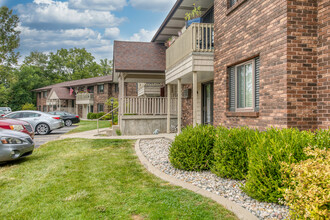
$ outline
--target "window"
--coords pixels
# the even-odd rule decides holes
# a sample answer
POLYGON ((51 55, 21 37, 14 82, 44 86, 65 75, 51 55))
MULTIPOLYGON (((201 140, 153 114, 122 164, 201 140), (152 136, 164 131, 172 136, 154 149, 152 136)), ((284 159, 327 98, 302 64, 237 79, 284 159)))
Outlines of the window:
POLYGON ((29 118, 40 117, 41 115, 37 113, 31 112, 23 112, 21 116, 21 118, 29 118))
POLYGON ((236 4, 238 0, 229 0, 229 8, 236 4))
POLYGON ((43 112, 47 112, 47 106, 43 106, 43 112))
POLYGON ((104 105, 102 104, 98 104, 97 107, 98 112, 104 112, 104 105))
POLYGON ((43 94, 43 98, 47 98, 47 91, 44 91, 43 94))
POLYGON ((75 105, 74 100, 71 100, 71 106, 72 108, 76 106, 75 105))
POLYGON ((115 93, 118 93, 119 92, 119 88, 118 84, 115 84, 115 93))
POLYGON ((90 93, 94 93, 94 86, 88 86, 87 88, 87 92, 90 93))
POLYGON ((98 93, 104 93, 104 85, 102 84, 103 85, 98 85, 97 88, 98 93))
POLYGON ((94 106, 92 105, 90 105, 90 109, 89 112, 93 113, 94 112, 93 109, 94 111, 94 106))
POLYGON ((20 118, 21 114, 22 113, 13 113, 5 116, 8 118, 20 118))
POLYGON ((39 111, 41 111, 41 105, 39 105, 38 108, 39 111))
POLYGON ((38 93, 38 98, 41 99, 41 92, 38 93))
POLYGON ((230 111, 234 111, 238 112, 243 111, 259 111, 259 57, 248 61, 244 63, 239 64, 235 66, 229 67, 229 91, 230 95, 229 100, 229 105, 230 111))

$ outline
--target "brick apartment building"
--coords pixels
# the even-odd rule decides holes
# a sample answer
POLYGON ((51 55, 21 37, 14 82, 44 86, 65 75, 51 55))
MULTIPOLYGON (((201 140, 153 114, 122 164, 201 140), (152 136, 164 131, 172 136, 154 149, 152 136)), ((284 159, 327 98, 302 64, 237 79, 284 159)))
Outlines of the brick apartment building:
MULTIPOLYGON (((248 126, 264 129, 271 126, 284 128, 291 127, 302 129, 328 129, 330 125, 330 27, 330 2, 326 0, 266 0, 262 1, 244 0, 205 0, 195 2, 202 9, 202 23, 194 23, 187 27, 184 18, 185 13, 192 10, 193 0, 178 0, 175 4, 149 44, 165 45, 171 36, 171 44, 166 50, 165 58, 161 66, 168 92, 168 100, 178 98, 177 110, 178 120, 178 126, 183 125, 200 123, 218 125, 222 124, 229 127, 240 126, 248 126)), ((130 53, 135 54, 138 47, 146 47, 146 43, 136 42, 130 53)), ((163 49, 159 47, 159 51, 150 49, 149 54, 163 53, 163 49)), ((119 41, 114 47, 115 53, 121 50, 119 41)), ((120 78, 122 73, 115 68, 115 77, 120 78)))
MULTIPOLYGON (((38 110, 45 112, 57 110, 60 111, 65 111, 79 115, 82 118, 87 118, 87 114, 90 112, 106 112, 110 111, 109 107, 104 103, 111 97, 118 98, 118 91, 119 93, 118 83, 112 83, 112 76, 103 76, 99 77, 77 80, 64 82, 48 86, 34 90, 37 95, 37 106, 38 110)), ((133 96, 137 95, 136 83, 126 83, 125 86, 128 95, 133 96)))

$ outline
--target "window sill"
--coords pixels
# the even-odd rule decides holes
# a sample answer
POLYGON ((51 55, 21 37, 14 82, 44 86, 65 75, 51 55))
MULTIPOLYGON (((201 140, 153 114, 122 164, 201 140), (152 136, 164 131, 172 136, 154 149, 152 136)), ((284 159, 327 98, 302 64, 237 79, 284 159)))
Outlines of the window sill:
POLYGON ((235 10, 243 3, 247 0, 238 0, 232 7, 228 8, 226 12, 226 16, 227 16, 235 10))
POLYGON ((228 117, 248 117, 255 118, 259 117, 259 112, 227 112, 224 114, 228 117))

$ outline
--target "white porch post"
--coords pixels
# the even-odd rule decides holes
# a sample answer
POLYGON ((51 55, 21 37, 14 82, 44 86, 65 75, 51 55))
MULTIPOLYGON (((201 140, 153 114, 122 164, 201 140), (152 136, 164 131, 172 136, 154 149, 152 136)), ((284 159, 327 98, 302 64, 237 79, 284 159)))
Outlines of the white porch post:
POLYGON ((170 131, 171 119, 171 85, 169 84, 167 84, 167 133, 170 133, 171 129, 170 131))
POLYGON ((178 120, 177 118, 178 122, 178 128, 177 132, 180 133, 181 133, 181 124, 182 108, 182 88, 181 79, 178 79, 178 110, 177 108, 178 112, 177 114, 178 120))
POLYGON ((119 125, 121 129, 122 122, 122 118, 124 114, 124 105, 125 89, 124 78, 124 74, 122 73, 120 77, 119 93, 120 101, 119 106, 120 104, 120 120, 119 125))
POLYGON ((197 99, 198 93, 197 76, 197 72, 193 72, 193 126, 196 126, 197 124, 197 99))

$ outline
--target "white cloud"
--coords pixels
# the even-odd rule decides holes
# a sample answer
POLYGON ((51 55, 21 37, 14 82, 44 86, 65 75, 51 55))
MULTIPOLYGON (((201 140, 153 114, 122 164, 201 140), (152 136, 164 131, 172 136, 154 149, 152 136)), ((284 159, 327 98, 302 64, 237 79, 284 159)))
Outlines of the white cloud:
POLYGON ((177 0, 131 0, 129 1, 130 5, 131 5, 136 8, 141 9, 156 11, 167 11, 173 6, 176 1, 177 0))
POLYGON ((23 5, 21 4, 15 7, 18 11, 20 19, 25 26, 29 26, 34 28, 53 29, 61 29, 65 28, 69 29, 77 27, 106 27, 117 26, 126 19, 122 18, 118 18, 109 12, 104 11, 86 10, 78 11, 80 10, 70 9, 67 2, 54 1, 50 0, 34 0, 34 2, 29 4, 23 5))
POLYGON ((103 37, 106 39, 114 39, 119 37, 120 33, 120 29, 116 27, 112 27, 114 28, 107 28, 105 29, 103 37))
POLYGON ((65 48, 71 48, 75 47, 80 48, 84 48, 93 54, 97 60, 103 58, 112 59, 112 43, 110 40, 103 38, 102 34, 97 31, 88 28, 80 29, 54 30, 42 30, 32 29, 28 27, 19 26, 18 28, 21 32, 21 44, 20 49, 22 55, 29 55, 29 51, 34 51, 36 50, 41 52, 50 51, 56 52, 58 49, 65 48))
POLYGON ((126 0, 69 0, 69 6, 70 8, 81 9, 89 9, 103 11, 107 11, 120 10, 125 6, 127 5, 126 0))
POLYGON ((153 30, 151 31, 143 29, 139 29, 141 30, 137 33, 133 34, 134 35, 130 37, 130 41, 147 42, 151 41, 152 37, 153 37, 157 30, 153 30))

